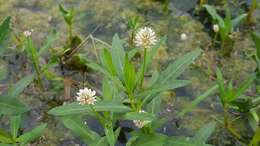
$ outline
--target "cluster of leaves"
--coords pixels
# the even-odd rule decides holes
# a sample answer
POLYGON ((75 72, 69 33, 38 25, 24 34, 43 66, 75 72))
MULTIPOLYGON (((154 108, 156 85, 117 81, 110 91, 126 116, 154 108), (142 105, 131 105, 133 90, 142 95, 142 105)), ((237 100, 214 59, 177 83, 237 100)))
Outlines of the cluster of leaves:
POLYGON ((219 28, 220 28, 219 33, 221 44, 223 50, 223 54, 226 56, 230 56, 230 54, 233 48, 233 41, 231 37, 229 36, 240 23, 241 21, 245 19, 247 15, 246 13, 238 15, 237 17, 233 18, 231 17, 231 13, 228 7, 226 5, 226 9, 225 18, 221 17, 222 16, 218 14, 214 6, 208 5, 204 5, 204 6, 212 18, 213 22, 214 23, 218 24, 219 28))
POLYGON ((128 140, 127 145, 147 145, 152 143, 158 145, 195 145, 205 145, 206 139, 201 139, 196 138, 189 140, 177 137, 170 137, 157 133, 156 130, 158 128, 164 123, 164 119, 159 119, 158 114, 160 107, 161 100, 160 93, 164 91, 173 89, 187 85, 190 81, 182 80, 178 80, 177 78, 194 60, 200 54, 200 50, 193 51, 181 57, 171 64, 162 72, 154 71, 148 85, 146 83, 143 87, 143 79, 142 72, 148 70, 152 62, 153 57, 160 46, 165 40, 165 37, 161 39, 158 43, 147 52, 147 56, 137 70, 132 60, 136 50, 132 50, 128 52, 124 51, 122 42, 117 35, 114 35, 112 42, 112 46, 111 50, 106 48, 101 51, 100 56, 101 65, 90 60, 90 63, 86 62, 89 67, 104 74, 102 95, 94 105, 82 105, 76 102, 66 104, 52 109, 47 113, 60 117, 65 126, 81 137, 83 141, 90 145, 109 145, 114 146, 118 140, 118 136, 124 132, 118 124, 119 121, 128 120, 150 121, 140 130, 131 132, 131 138, 128 140), (101 135, 90 129, 82 120, 85 115, 96 118, 102 126, 104 130, 101 135), (141 110, 145 110, 145 112, 138 112, 141 110))
MULTIPOLYGON (((24 146, 31 142, 36 140, 37 138, 41 136, 44 130, 47 125, 43 123, 38 126, 27 132, 21 131, 20 126, 21 128, 22 122, 22 115, 29 111, 28 107, 18 99, 19 96, 23 91, 35 78, 35 74, 31 74, 33 75, 28 75, 21 79, 16 83, 9 88, 7 94, 0 95, 0 116, 7 116, 10 120, 10 132, 8 132, 4 129, 0 128, 0 145, 7 146, 14 146, 19 145, 24 146)), ((0 23, 0 51, 3 55, 7 50, 7 44, 11 31, 11 17, 7 17, 0 23)), ((26 41, 25 45, 27 49, 26 50, 31 57, 33 63, 35 68, 36 66, 38 71, 39 67, 38 64, 37 52, 32 45, 32 41, 29 37, 26 41)), ((50 41, 47 41, 40 51, 39 53, 42 54, 46 48, 48 48, 50 41)), ((0 75, 2 80, 2 75, 0 75)))

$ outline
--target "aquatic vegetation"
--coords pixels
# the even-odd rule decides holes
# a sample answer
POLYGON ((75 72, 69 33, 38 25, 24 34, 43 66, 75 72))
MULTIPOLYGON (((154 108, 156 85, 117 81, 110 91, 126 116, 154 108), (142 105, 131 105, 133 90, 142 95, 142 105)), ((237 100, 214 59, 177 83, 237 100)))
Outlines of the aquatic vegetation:
MULTIPOLYGON (((120 133, 124 133, 123 128, 117 124, 122 120, 131 120, 142 131, 131 132, 133 136, 128 141, 127 145, 145 144, 153 140, 160 145, 167 143, 171 143, 176 144, 180 141, 184 143, 191 143, 191 141, 182 140, 177 138, 171 138, 164 135, 158 134, 155 132, 158 126, 162 124, 163 121, 156 119, 158 118, 156 114, 160 111, 160 104, 161 102, 160 93, 164 91, 181 87, 187 85, 189 81, 176 79, 192 62, 200 54, 200 50, 193 51, 176 60, 173 64, 169 65, 166 69, 159 74, 156 71, 149 80, 144 76, 151 64, 153 57, 160 46, 165 40, 165 38, 160 39, 160 41, 156 41, 155 34, 151 28, 146 28, 146 27, 137 32, 136 39, 136 44, 142 52, 144 48, 143 62, 139 65, 135 66, 131 61, 132 57, 131 52, 126 52, 123 47, 118 35, 114 35, 111 50, 107 49, 103 49, 100 54, 100 65, 92 61, 87 64, 89 67, 104 74, 103 87, 102 95, 97 100, 94 104, 90 104, 68 103, 50 110, 49 113, 56 116, 60 116, 65 126, 84 139, 91 145, 98 143, 106 145, 106 143, 112 146, 116 143, 120 133), (86 114, 95 117, 103 127, 105 136, 103 137, 83 125, 82 116, 86 114), (79 115, 77 120, 69 118, 69 117, 79 115), (84 136, 80 131, 85 131, 84 136), (71 122, 75 123, 76 125, 72 126, 71 122), (148 85, 143 83, 149 81, 148 85), (79 129, 75 127, 81 127, 79 129)), ((86 97, 90 98, 95 95, 92 90, 86 97)), ((198 141, 199 145, 204 145, 204 141, 198 141)), ((82 89, 78 96, 81 96, 82 89)))
POLYGON ((235 135, 238 139, 241 139, 241 136, 232 129, 231 124, 229 117, 228 109, 229 109, 233 101, 234 102, 239 97, 244 94, 245 91, 249 88, 251 84, 254 80, 254 77, 250 77, 238 86, 238 88, 234 89, 233 84, 233 83, 231 80, 225 87, 225 82, 222 74, 220 70, 218 68, 216 72, 217 78, 217 83, 219 87, 219 98, 220 98, 223 109, 223 126, 228 129, 229 129, 231 133, 235 135))
POLYGON ((9 146, 10 145, 16 146, 20 145, 22 146, 26 145, 40 137, 42 134, 47 125, 47 124, 43 123, 27 132, 20 132, 20 127, 22 123, 22 115, 29 110, 25 104, 21 102, 18 98, 19 96, 23 91, 33 80, 33 76, 26 76, 20 80, 9 89, 8 95, 0 95, 0 115, 8 117, 10 120, 10 133, 9 133, 4 129, 0 129, 0 144, 3 145, 9 146))
POLYGON ((233 49, 233 46, 235 34, 235 29, 240 23, 240 22, 246 18, 247 14, 241 14, 234 18, 231 17, 231 13, 228 7, 226 6, 225 18, 221 17, 222 16, 218 14, 214 6, 208 5, 204 5, 208 13, 209 13, 213 20, 213 24, 216 23, 218 24, 219 28, 219 32, 216 32, 217 35, 219 35, 221 42, 221 49, 223 53, 224 56, 229 56, 233 49))
POLYGON ((250 25, 255 23, 255 21, 253 17, 253 14, 254 12, 257 8, 258 7, 257 0, 252 0, 251 2, 251 6, 250 6, 246 20, 247 24, 249 24, 250 25))

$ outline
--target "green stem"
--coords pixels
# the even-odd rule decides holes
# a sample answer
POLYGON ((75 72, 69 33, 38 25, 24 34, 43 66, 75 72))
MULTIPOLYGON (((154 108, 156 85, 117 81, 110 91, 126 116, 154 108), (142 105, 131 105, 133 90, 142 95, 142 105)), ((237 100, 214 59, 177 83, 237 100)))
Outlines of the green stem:
POLYGON ((92 110, 101 124, 101 125, 105 126, 104 120, 102 116, 96 111, 95 110, 91 104, 90 106, 91 110, 92 110))
POLYGON ((144 52, 143 63, 141 75, 140 86, 141 89, 143 85, 144 76, 146 67, 146 58, 147 54, 147 50, 145 47, 144 52))
POLYGON ((72 24, 68 26, 68 30, 69 28, 68 32, 69 30, 69 37, 70 45, 72 45, 72 24))
POLYGON ((130 104, 133 111, 137 110, 135 106, 135 101, 134 97, 132 93, 128 93, 129 98, 130 100, 130 104))
POLYGON ((226 105, 224 105, 224 127, 228 129, 229 127, 228 116, 228 112, 227 109, 228 111, 228 106, 226 105))

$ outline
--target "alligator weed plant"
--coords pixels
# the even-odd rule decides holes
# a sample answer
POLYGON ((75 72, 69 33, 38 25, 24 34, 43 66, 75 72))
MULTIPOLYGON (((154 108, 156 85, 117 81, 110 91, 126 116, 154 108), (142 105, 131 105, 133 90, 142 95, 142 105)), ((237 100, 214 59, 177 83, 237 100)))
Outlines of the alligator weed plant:
MULTIPOLYGON (((47 113, 59 117, 63 124, 82 139, 87 144, 93 146, 104 146, 108 145, 113 146, 118 142, 120 135, 128 135, 121 124, 122 121, 132 121, 134 126, 130 133, 131 137, 127 141, 127 146, 146 145, 150 144, 155 145, 164 145, 179 146, 180 144, 187 145, 194 143, 195 146, 207 146, 206 141, 210 134, 204 134, 204 138, 192 138, 188 140, 182 137, 171 137, 155 132, 164 122, 164 119, 157 116, 160 109, 161 98, 160 94, 164 91, 182 87, 190 83, 189 81, 177 79, 181 74, 200 54, 200 50, 193 51, 179 58, 173 63, 169 65, 166 69, 160 72, 152 69, 151 67, 154 55, 158 49, 165 41, 165 36, 159 40, 152 28, 148 27, 139 28, 135 36, 134 43, 142 55, 142 59, 141 63, 134 64, 133 60, 134 56, 133 50, 125 51, 122 42, 116 33, 113 38, 111 48, 105 48, 99 52, 100 64, 93 61, 85 62, 89 67, 103 74, 102 92, 98 95, 95 91, 87 87, 84 87, 78 91, 75 102, 65 104, 52 109, 47 113), (92 130, 89 126, 84 124, 84 117, 94 117, 103 128, 103 132, 99 133, 92 130), (147 77, 147 71, 152 72, 152 77, 147 77)), ((213 132, 215 125, 211 123, 204 126, 211 127, 205 129, 213 132)), ((202 135, 203 130, 198 132, 202 135)))
POLYGON ((253 76, 250 77, 243 82, 236 88, 233 87, 233 83, 234 82, 230 81, 226 84, 225 85, 225 81, 221 72, 220 69, 217 69, 216 73, 217 77, 218 90, 219 96, 223 109, 223 122, 220 123, 222 123, 224 128, 228 129, 238 140, 242 140, 242 138, 239 133, 236 132, 232 127, 232 119, 228 118, 230 117, 229 114, 228 110, 230 109, 235 101, 244 94, 244 93, 250 86, 253 81, 254 81, 255 77, 253 76))
MULTIPOLYGON (((219 36, 221 44, 221 49, 223 53, 223 55, 228 57, 230 56, 233 49, 234 42, 234 38, 236 34, 234 31, 234 30, 240 23, 240 22, 246 18, 247 14, 241 14, 234 18, 231 17, 231 13, 229 9, 227 3, 226 5, 226 9, 225 18, 222 18, 217 12, 214 6, 208 5, 204 5, 204 6, 212 18, 214 24, 216 23, 219 29, 218 30, 218 31, 213 30, 216 34, 216 38, 217 37, 219 36)), ((215 42, 216 41, 212 42, 215 43, 215 42)))
POLYGON ((8 131, 5 129, 1 129, 5 127, 0 127, 0 145, 3 146, 25 146, 32 142, 36 140, 41 136, 45 129, 47 125, 47 124, 43 123, 29 131, 26 132, 20 128, 23 122, 22 120, 23 114, 27 112, 29 110, 25 104, 20 101, 18 97, 23 91, 33 80, 33 76, 29 75, 21 79, 10 88, 7 95, 0 95, 0 116, 3 116, 9 118, 10 123, 9 124, 10 128, 8 131))

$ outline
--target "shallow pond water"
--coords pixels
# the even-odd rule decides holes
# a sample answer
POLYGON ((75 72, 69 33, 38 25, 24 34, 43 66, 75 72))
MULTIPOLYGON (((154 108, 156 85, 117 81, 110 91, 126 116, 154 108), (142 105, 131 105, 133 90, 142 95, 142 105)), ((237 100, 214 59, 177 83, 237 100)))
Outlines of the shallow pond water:
MULTIPOLYGON (((208 47, 212 40, 211 28, 198 17, 194 12, 196 4, 196 0, 170 0, 166 1, 154 0, 60 0, 7 0, 9 1, 0 0, 0 17, 1 19, 8 15, 13 17, 13 27, 15 32, 20 33, 29 29, 33 29, 33 38, 36 42, 36 46, 41 46, 44 40, 51 29, 56 29, 59 34, 59 38, 53 47, 57 47, 65 41, 67 34, 67 28, 58 10, 58 4, 61 3, 67 7, 74 6, 76 12, 74 23, 74 33, 79 35, 83 38, 93 32, 92 35, 106 42, 110 43, 114 33, 118 33, 120 37, 126 40, 128 35, 127 20, 130 16, 139 16, 142 25, 147 26, 152 26, 160 36, 167 36, 167 44, 160 48, 153 63, 153 68, 163 68, 177 58, 194 49, 201 49, 204 51, 202 55, 181 77, 183 79, 188 79, 192 81, 190 85, 176 90, 167 92, 163 94, 163 107, 160 115, 167 118, 167 122, 159 131, 168 135, 185 136, 193 136, 194 132, 206 123, 212 120, 212 116, 221 116, 221 107, 220 102, 216 95, 210 96, 191 112, 181 118, 176 118, 178 113, 192 101, 197 96, 202 93, 215 84, 212 78, 213 72, 218 64, 222 65, 225 76, 238 82, 246 78, 249 74, 253 73, 256 66, 250 55, 254 52, 254 46, 249 35, 245 35, 246 28, 241 28, 240 34, 230 58, 225 58, 219 55, 219 51, 208 47), (187 34, 187 40, 181 40, 181 33, 187 34)), ((43 121, 48 123, 48 127, 41 139, 31 145, 44 146, 71 146, 84 145, 78 138, 73 136, 61 123, 58 119, 49 116, 46 112, 53 107, 59 105, 63 99, 64 94, 62 88, 57 85, 50 85, 57 89, 61 88, 60 93, 56 90, 45 92, 39 95, 36 86, 32 85, 19 97, 32 109, 24 117, 23 130, 27 131, 40 122, 43 121)), ((17 80, 25 74, 30 72, 33 68, 26 64, 26 57, 21 52, 21 48, 15 44, 10 46, 13 52, 0 59, 0 74, 6 75, 5 78, 0 78, 0 93, 6 92, 9 83, 17 80)), ((83 80, 87 78, 88 82, 97 88, 101 88, 101 76, 94 73, 86 74, 77 74, 73 71, 56 68, 57 73, 76 80, 83 80)), ((93 46, 91 42, 87 42, 81 51, 93 58, 95 57, 93 46)), ((250 134, 249 126, 245 124, 245 120, 242 116, 238 123, 239 130, 250 134)), ((89 124, 96 131, 101 133, 102 130, 99 124, 93 119, 85 119, 89 124)), ((1 127, 8 127, 7 118, 0 118, 1 127)), ((133 128, 133 124, 129 122, 119 124, 133 128)), ((257 23, 253 29, 260 32, 260 23, 257 23)), ((257 21, 260 22, 259 10, 255 13, 257 21)), ((96 48, 100 49, 105 46, 101 44, 96 44, 96 48)), ((71 89, 71 97, 75 96, 75 89, 71 89)), ((236 3, 241 2, 238 0, 232 0, 236 3)), ((47 62, 42 57, 42 63, 47 62)), ((124 145, 121 142, 117 145, 124 145)), ((222 138, 227 140, 227 137, 222 138)))

